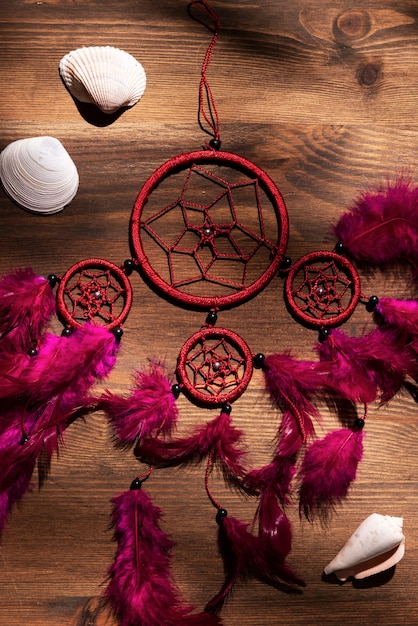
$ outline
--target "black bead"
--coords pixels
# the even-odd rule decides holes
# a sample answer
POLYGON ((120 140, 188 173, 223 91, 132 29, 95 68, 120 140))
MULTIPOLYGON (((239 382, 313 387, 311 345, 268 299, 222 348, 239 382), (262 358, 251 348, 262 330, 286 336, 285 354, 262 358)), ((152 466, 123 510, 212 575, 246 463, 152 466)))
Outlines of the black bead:
POLYGON ((366 305, 366 310, 369 312, 373 312, 375 309, 379 301, 379 298, 375 295, 371 295, 366 305))
POLYGON ((124 262, 124 267, 126 274, 131 274, 134 268, 134 261, 131 259, 126 259, 124 262))
POLYGON ((354 422, 354 428, 357 430, 362 430, 365 424, 365 420, 361 418, 356 418, 354 422))
POLYGON ((284 271, 289 269, 290 268, 292 264, 292 260, 290 257, 284 256, 280 264, 280 271, 284 271))
POLYGON ((262 353, 257 353, 253 358, 253 363, 255 368, 260 369, 262 369, 264 365, 265 357, 266 356, 262 353))
POLYGON ((229 415, 232 411, 232 407, 230 403, 226 403, 222 405, 222 412, 229 415))
POLYGON ((29 437, 25 434, 22 434, 22 436, 19 443, 23 446, 24 445, 29 441, 29 437))
POLYGON ((318 338, 320 343, 321 343, 325 342, 328 338, 330 334, 330 330, 328 328, 324 328, 319 331, 319 334, 318 338))
POLYGON ((133 480, 130 487, 130 490, 137 490, 141 489, 142 485, 142 481, 138 478, 137 478, 133 480))
POLYGON ((62 332, 61 335, 61 336, 66 337, 70 337, 72 333, 73 332, 71 327, 65 327, 62 332))
POLYGON ((59 277, 54 274, 49 274, 51 275, 48 275, 47 279, 49 283, 52 288, 56 286, 56 285, 59 281, 59 277))
POLYGON ((215 325, 217 321, 217 312, 215 311, 210 311, 207 316, 206 319, 206 324, 210 325, 211 326, 215 325))
POLYGON ((181 388, 180 384, 176 383, 177 384, 173 384, 171 388, 171 392, 176 400, 179 396, 181 392, 181 388))
POLYGON ((226 509, 222 508, 219 508, 216 515, 216 521, 219 525, 221 523, 223 518, 227 517, 228 514, 226 509))
POLYGON ((30 348, 27 353, 29 357, 34 357, 38 355, 38 350, 35 348, 30 348))
POLYGON ((123 332, 122 328, 118 327, 114 329, 112 331, 115 338, 118 342, 122 339, 123 333, 123 332))
POLYGON ((219 139, 214 138, 209 141, 209 146, 215 150, 220 150, 221 146, 221 140, 219 139))
POLYGON ((335 245, 334 250, 335 252, 339 254, 343 254, 345 253, 345 249, 344 245, 342 241, 340 241, 335 245))

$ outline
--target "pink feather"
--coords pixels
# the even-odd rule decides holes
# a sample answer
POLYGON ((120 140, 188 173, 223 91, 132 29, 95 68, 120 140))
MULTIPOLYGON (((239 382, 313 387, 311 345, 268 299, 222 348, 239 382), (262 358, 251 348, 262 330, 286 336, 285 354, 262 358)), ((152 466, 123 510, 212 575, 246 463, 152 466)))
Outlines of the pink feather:
POLYGON ((411 365, 411 355, 406 353, 393 331, 376 328, 365 335, 357 337, 349 337, 340 330, 334 328, 329 338, 318 347, 320 358, 329 362, 331 367, 327 382, 328 387, 337 394, 353 402, 361 402, 366 404, 379 398, 384 403, 395 395, 400 388, 411 365))
POLYGON ((322 514, 326 518, 329 511, 346 497, 350 486, 356 478, 357 468, 363 453, 363 429, 353 430, 344 428, 329 433, 323 438, 312 443, 306 452, 300 469, 299 478, 301 482, 299 491, 300 503, 300 511, 304 513, 307 519, 311 519, 318 514, 322 514))
MULTIPOLYGON (((13 345, 16 350, 26 352, 32 347, 36 346, 39 339, 45 327, 55 312, 55 298, 48 280, 35 274, 31 269, 22 269, 5 276, 0 280, 0 339, 7 339, 7 343, 13 345)), ((1 353, 1 340, 0 342, 0 355, 1 353)))
POLYGON ((322 391, 326 369, 323 364, 311 361, 299 361, 293 358, 288 351, 282 354, 272 354, 265 358, 263 368, 267 390, 273 399, 283 411, 283 416, 278 435, 278 455, 283 456, 293 456, 314 432, 312 418, 319 419, 319 414, 310 399, 322 391))
POLYGON ((385 323, 395 327, 412 337, 418 337, 418 300, 403 300, 391 298, 380 298, 375 310, 381 317, 385 323))
POLYGON ((191 608, 183 603, 173 583, 170 571, 171 555, 174 543, 160 528, 161 510, 153 504, 149 496, 140 488, 133 488, 115 497, 113 501, 113 511, 114 537, 118 544, 115 559, 108 573, 109 580, 104 597, 120 620, 120 626, 196 626, 200 624, 210 626, 220 624, 220 620, 208 614, 191 615, 191 608))
POLYGON ((178 411, 172 389, 172 385, 165 373, 163 365, 157 362, 152 362, 149 371, 137 371, 135 375, 135 385, 130 396, 126 398, 119 396, 108 391, 100 399, 100 406, 108 416, 119 441, 131 444, 139 437, 149 437, 156 434, 171 434, 177 422, 178 416, 178 411))
POLYGON ((234 518, 224 515, 225 511, 221 509, 218 514, 219 529, 218 534, 218 544, 220 553, 223 559, 225 574, 225 580, 219 592, 206 604, 206 612, 218 613, 231 593, 236 583, 251 579, 257 579, 274 586, 280 586, 280 580, 287 585, 292 584, 302 586, 306 585, 282 559, 278 559, 276 554, 271 551, 269 543, 262 538, 254 535, 248 531, 248 525, 234 518))
POLYGON ((245 474, 246 469, 243 463, 244 452, 240 446, 243 433, 232 425, 230 413, 222 411, 218 416, 201 427, 196 428, 195 432, 188 437, 165 440, 158 438, 152 438, 140 440, 135 449, 135 455, 143 462, 158 466, 170 466, 188 463, 200 462, 211 453, 213 463, 218 463, 221 467, 226 480, 239 487, 239 478, 245 474))
POLYGON ((334 229, 335 233, 349 253, 356 261, 371 263, 377 266, 382 266, 392 262, 406 260, 411 262, 416 275, 417 270, 418 250, 418 188, 411 185, 409 181, 401 179, 375 192, 365 192, 355 201, 349 211, 342 215, 334 229))
MULTIPOLYGON (((117 343, 113 335, 104 328, 87 326, 76 331, 68 338, 47 334, 41 342, 38 355, 30 359, 30 363, 20 378, 20 389, 3 414, 0 423, 0 492, 3 503, 2 509, 6 516, 17 499, 10 494, 19 494, 19 499, 23 494, 23 488, 19 488, 21 476, 30 478, 37 461, 39 463, 41 483, 47 473, 52 456, 57 453, 62 442, 64 431, 73 420, 94 408, 88 392, 95 381, 107 375, 115 362, 117 343)), ((5 521, 4 513, 0 526, 4 526, 5 521)))

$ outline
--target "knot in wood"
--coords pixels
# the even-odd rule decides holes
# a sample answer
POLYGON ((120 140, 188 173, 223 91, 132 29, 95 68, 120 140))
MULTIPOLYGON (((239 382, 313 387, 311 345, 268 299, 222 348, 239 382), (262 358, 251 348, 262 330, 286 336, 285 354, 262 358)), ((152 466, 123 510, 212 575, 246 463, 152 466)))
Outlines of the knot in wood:
POLYGON ((371 26, 371 20, 370 15, 366 10, 358 9, 353 9, 342 12, 336 19, 334 26, 334 32, 336 39, 353 40, 364 38, 370 32, 371 26))

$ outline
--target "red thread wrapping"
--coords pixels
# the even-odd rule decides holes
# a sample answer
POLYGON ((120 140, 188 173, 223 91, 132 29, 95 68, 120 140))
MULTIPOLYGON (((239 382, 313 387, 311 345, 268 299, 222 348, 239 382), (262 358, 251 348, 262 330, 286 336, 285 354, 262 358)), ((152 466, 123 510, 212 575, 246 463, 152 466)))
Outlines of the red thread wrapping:
POLYGON ((60 316, 67 325, 74 328, 79 328, 88 322, 96 326, 102 326, 112 330, 122 325, 128 315, 132 302, 132 287, 125 273, 117 266, 103 259, 88 259, 79 262, 69 268, 61 280, 57 292, 57 309, 60 316))
POLYGON ((319 251, 307 254, 292 266, 287 277, 285 285, 285 295, 289 307, 296 317, 309 326, 320 328, 340 325, 352 315, 361 295, 360 278, 352 263, 344 257, 332 252, 319 251))
POLYGON ((183 346, 179 354, 177 366, 177 376, 185 391, 197 404, 209 407, 220 406, 234 401, 241 396, 247 387, 251 378, 253 369, 252 354, 248 346, 241 337, 232 331, 222 328, 205 327, 190 337, 183 346))
POLYGON ((235 154, 204 150, 177 155, 159 167, 145 183, 138 195, 132 212, 130 227, 133 255, 149 282, 167 297, 182 305, 206 310, 212 308, 220 309, 239 304, 260 292, 278 271, 288 242, 288 219, 286 206, 280 192, 267 174, 253 163, 235 154), (250 238, 254 239, 254 249, 266 248, 269 254, 268 265, 257 278, 250 281, 247 274, 248 259, 237 247, 235 258, 243 263, 243 280, 230 280, 227 275, 220 278, 212 273, 213 265, 206 268, 199 258, 199 248, 208 244, 220 260, 229 261, 231 256, 216 252, 217 238, 231 236, 230 229, 237 226, 250 238), (210 207, 188 200, 186 208, 183 196, 191 175, 196 172, 210 180, 223 186, 221 194, 228 197, 232 216, 229 224, 222 224, 212 217, 211 210, 220 197, 213 197, 210 207), (150 196, 160 183, 170 176, 189 168, 185 182, 178 198, 148 218, 143 220, 143 213, 150 196), (259 233, 242 221, 237 220, 233 196, 235 188, 253 185, 258 218, 259 233), (161 219, 176 206, 181 207, 183 223, 179 227, 180 231, 176 240, 167 244, 154 229, 153 225, 157 219, 161 219), (145 231, 166 254, 169 278, 162 277, 145 251, 143 240, 145 231), (192 255, 197 274, 186 280, 177 281, 172 268, 174 252, 192 255), (260 196, 260 190, 264 192, 272 206, 277 224, 277 241, 271 242, 265 235, 265 218, 260 196), (241 182, 228 182, 203 168, 207 165, 226 166, 244 174, 247 178, 241 182), (183 291, 185 285, 207 282, 218 285, 220 290, 228 286, 228 293, 205 295, 183 291), (186 231, 194 233, 198 239, 195 249, 190 251, 181 247, 181 238, 186 231), (205 215, 201 225, 189 223, 186 209, 190 207, 198 209, 205 215))

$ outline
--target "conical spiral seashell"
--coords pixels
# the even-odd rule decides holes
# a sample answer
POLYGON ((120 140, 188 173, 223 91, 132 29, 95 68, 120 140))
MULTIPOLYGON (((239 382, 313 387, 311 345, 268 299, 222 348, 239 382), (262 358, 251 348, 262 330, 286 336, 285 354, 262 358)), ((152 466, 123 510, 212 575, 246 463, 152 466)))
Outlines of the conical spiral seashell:
POLYGON ((403 518, 394 517, 373 513, 362 522, 333 560, 323 569, 326 575, 334 573, 339 579, 343 581, 350 577, 361 579, 384 571, 396 565, 404 556, 405 548, 405 537, 402 531, 403 527, 403 518))
POLYGON ((120 49, 109 46, 94 46, 75 49, 62 58, 59 64, 60 74, 67 88, 74 97, 81 102, 95 104, 103 113, 110 114, 123 107, 130 107, 137 103, 144 93, 146 85, 146 74, 141 64, 130 54, 120 49))
POLYGON ((77 169, 69 154, 58 139, 48 136, 32 137, 11 142, 0 154, 0 176, 4 190, 19 206, 36 213, 50 214, 58 212, 71 202, 78 190, 79 178, 77 169))

